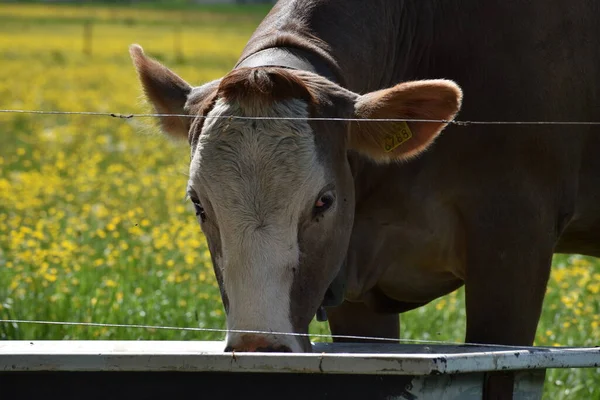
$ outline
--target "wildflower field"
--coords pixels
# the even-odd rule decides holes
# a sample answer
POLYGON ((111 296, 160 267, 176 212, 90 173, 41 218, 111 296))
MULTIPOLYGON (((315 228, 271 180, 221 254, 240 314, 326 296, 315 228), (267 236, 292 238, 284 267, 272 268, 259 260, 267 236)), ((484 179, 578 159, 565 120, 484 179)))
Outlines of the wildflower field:
MULTIPOLYGON (((123 119, 99 116, 0 113, 0 319, 17 319, 224 328, 224 315, 205 241, 197 225, 191 205, 184 200, 189 156, 186 144, 174 143, 161 136, 150 118, 123 119)), ((18 109, 115 112, 124 114, 147 112, 128 52, 129 43, 140 43, 151 56, 160 59, 191 83, 198 84, 220 77, 232 67, 253 30, 267 11, 263 8, 217 8, 194 10, 165 10, 0 4, 0 109, 18 109)), ((600 346, 600 261, 578 256, 557 255, 536 340, 539 346, 600 346)), ((171 330, 0 323, 0 339, 99 339, 220 340, 224 334, 171 330)), ((460 290, 422 308, 402 315, 402 338, 462 342, 465 330, 464 291, 460 290)), ((600 369, 548 371, 546 389, 547 399, 600 399, 600 369)), ((313 323, 312 333, 327 333, 326 324, 313 323)))

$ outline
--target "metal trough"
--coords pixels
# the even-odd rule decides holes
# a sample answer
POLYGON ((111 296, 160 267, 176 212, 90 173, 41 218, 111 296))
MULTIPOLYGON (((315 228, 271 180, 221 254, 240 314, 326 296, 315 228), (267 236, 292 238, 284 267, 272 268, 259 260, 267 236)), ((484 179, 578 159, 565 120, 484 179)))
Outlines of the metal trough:
POLYGON ((223 342, 162 341, 0 341, 0 398, 37 399, 44 398, 121 400, 185 398, 228 399, 408 399, 481 399, 485 374, 492 371, 516 371, 513 399, 541 399, 546 368, 600 367, 600 348, 538 348, 534 349, 463 346, 419 345, 315 344, 313 354, 263 353, 223 353, 223 342))

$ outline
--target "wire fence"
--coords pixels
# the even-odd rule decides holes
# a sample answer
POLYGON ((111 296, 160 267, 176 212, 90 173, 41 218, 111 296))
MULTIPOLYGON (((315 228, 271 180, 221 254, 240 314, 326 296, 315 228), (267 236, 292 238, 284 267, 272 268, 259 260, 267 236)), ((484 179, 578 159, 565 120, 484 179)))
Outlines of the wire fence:
POLYGON ((355 122, 408 122, 431 123, 444 123, 462 126, 477 125, 523 125, 538 126, 542 125, 569 126, 600 126, 600 121, 501 121, 455 120, 433 119, 397 118, 347 118, 325 117, 283 117, 261 116, 242 116, 232 115, 204 116, 185 114, 141 113, 122 113, 110 112, 76 111, 40 110, 0 109, 0 113, 4 113, 50 115, 67 115, 100 116, 122 119, 157 117, 171 117, 213 119, 244 120, 275 120, 298 121, 322 121, 355 122))
MULTIPOLYGON (((538 346, 519 346, 495 344, 483 343, 461 342, 410 339, 369 336, 324 334, 318 334, 254 330, 225 329, 217 328, 184 327, 153 325, 127 324, 102 323, 86 322, 58 321, 31 320, 11 319, 0 319, 0 323, 19 324, 36 324, 45 325, 76 326, 98 328, 124 328, 129 329, 162 330, 187 331, 198 332, 259 334, 283 336, 342 339, 357 340, 366 340, 387 343, 400 343, 423 344, 455 346, 472 346, 499 349, 511 349, 535 350, 541 348, 538 346)), ((584 347, 577 347, 576 350, 587 349, 584 347)))

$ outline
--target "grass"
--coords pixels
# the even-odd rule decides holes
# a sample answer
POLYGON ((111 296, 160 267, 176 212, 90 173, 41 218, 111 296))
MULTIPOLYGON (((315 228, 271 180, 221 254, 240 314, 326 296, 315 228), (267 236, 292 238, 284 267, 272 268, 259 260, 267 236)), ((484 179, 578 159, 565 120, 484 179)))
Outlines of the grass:
MULTIPOLYGON (((184 201, 188 152, 186 146, 163 139, 148 119, 125 120, 103 117, 0 114, 0 318, 224 328, 224 315, 206 244, 197 226, 191 206, 184 201)), ((140 43, 149 54, 164 61, 188 81, 198 84, 219 77, 232 67, 263 12, 246 13, 222 9, 175 11, 151 9, 20 5, 0 5, 0 109, 34 109, 134 113, 147 111, 127 50, 129 43, 140 43), (91 48, 84 47, 83 21, 93 21, 93 39, 91 48)), ((600 262, 588 257, 557 255, 535 344, 546 346, 594 346, 600 344, 600 262)), ((0 339, 104 339, 221 340, 222 334, 181 331, 14 324, 0 323, 0 339)), ((464 290, 459 291, 402 316, 402 338, 462 342, 465 328, 464 290)), ((544 394, 547 399, 600 399, 600 370, 549 370, 544 394)), ((312 323, 311 333, 328 333, 326 324, 312 323)))

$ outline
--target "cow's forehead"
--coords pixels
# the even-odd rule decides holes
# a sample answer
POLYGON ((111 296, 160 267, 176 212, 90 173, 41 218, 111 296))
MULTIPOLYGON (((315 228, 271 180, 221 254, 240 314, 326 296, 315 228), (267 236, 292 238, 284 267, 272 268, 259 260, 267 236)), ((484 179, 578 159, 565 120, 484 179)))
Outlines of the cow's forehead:
POLYGON ((308 106, 306 102, 296 99, 289 99, 274 103, 262 109, 249 110, 246 106, 243 111, 235 104, 231 104, 221 99, 216 102, 205 123, 190 168, 191 181, 209 195, 215 197, 225 206, 244 203, 249 206, 274 210, 293 198, 300 201, 306 196, 314 196, 325 183, 325 172, 318 160, 314 133, 307 121, 302 119, 308 116, 308 106), (247 120, 227 117, 232 116, 256 115, 275 119, 247 120), (294 120, 279 119, 293 116, 294 120))

